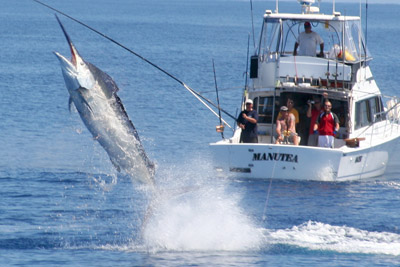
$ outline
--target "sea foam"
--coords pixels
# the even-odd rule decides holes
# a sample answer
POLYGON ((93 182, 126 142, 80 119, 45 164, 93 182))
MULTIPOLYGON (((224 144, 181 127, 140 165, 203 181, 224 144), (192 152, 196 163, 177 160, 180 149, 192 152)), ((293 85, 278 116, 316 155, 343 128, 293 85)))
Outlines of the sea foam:
POLYGON ((263 235, 250 218, 240 206, 241 194, 228 189, 228 182, 214 177, 205 171, 208 167, 206 163, 196 161, 196 164, 190 164, 176 168, 172 168, 170 172, 163 173, 165 179, 169 180, 170 188, 156 195, 151 202, 143 231, 143 238, 146 245, 150 250, 209 251, 225 251, 246 250, 259 248, 263 241, 263 235), (170 189, 172 182, 174 189, 170 189))
POLYGON ((265 239, 271 244, 286 244, 306 248, 313 250, 327 250, 336 251, 342 253, 383 254, 396 256, 400 255, 400 234, 385 232, 372 232, 351 227, 343 226, 334 226, 318 222, 309 221, 309 222, 288 229, 272 230, 264 229, 265 239))

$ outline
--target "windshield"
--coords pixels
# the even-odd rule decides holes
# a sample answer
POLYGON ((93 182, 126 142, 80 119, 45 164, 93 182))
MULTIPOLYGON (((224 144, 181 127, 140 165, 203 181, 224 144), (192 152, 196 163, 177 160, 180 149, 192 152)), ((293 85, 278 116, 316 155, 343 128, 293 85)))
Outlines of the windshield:
MULTIPOLYGON (((310 23, 311 31, 319 35, 323 43, 324 57, 333 59, 336 58, 343 58, 342 49, 344 46, 345 56, 345 61, 350 62, 355 62, 369 57, 369 54, 365 47, 363 34, 361 30, 360 20, 349 20, 345 21, 335 20, 325 21, 315 20, 313 21, 265 18, 260 41, 259 47, 261 55, 269 56, 274 55, 293 55, 296 42, 300 43, 299 37, 305 30, 305 24, 310 23)), ((317 46, 317 54, 321 48, 317 46)))

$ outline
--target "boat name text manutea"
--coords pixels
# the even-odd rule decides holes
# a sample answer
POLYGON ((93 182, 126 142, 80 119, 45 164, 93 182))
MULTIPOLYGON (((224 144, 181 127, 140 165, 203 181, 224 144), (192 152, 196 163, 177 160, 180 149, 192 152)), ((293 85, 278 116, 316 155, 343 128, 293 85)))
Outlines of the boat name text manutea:
POLYGON ((253 161, 264 161, 262 160, 269 161, 282 161, 298 163, 298 155, 289 154, 283 153, 254 153, 253 156, 253 161))

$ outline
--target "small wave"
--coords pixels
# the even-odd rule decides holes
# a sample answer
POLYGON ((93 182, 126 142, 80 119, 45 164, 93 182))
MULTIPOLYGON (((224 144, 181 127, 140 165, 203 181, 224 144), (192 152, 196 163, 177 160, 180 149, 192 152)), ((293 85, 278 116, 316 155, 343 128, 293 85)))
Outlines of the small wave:
POLYGON ((344 226, 334 226, 318 222, 310 221, 299 226, 295 226, 289 229, 271 230, 264 229, 264 234, 268 244, 286 244, 305 248, 313 250, 325 250, 336 251, 342 253, 384 254, 398 256, 400 255, 400 235, 386 232, 371 232, 350 227, 344 226))
POLYGON ((20 237, 15 238, 1 239, 0 240, 0 249, 4 250, 5 249, 16 249, 20 250, 31 249, 49 249, 60 248, 63 246, 61 242, 53 239, 45 238, 20 237))
POLYGON ((387 187, 390 188, 397 190, 399 190, 400 188, 400 182, 398 181, 386 181, 382 182, 377 182, 381 184, 382 184, 382 185, 387 187))

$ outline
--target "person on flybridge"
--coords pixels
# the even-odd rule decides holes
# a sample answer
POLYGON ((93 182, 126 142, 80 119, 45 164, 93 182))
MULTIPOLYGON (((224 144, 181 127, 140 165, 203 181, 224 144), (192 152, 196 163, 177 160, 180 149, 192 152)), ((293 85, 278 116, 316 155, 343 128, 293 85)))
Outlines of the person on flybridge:
POLYGON ((294 49, 293 55, 296 56, 298 47, 300 46, 299 55, 302 56, 311 56, 315 57, 316 55, 316 50, 318 43, 320 46, 320 53, 317 55, 320 57, 324 57, 324 43, 322 39, 318 33, 312 31, 311 23, 309 22, 305 22, 304 25, 305 31, 300 33, 295 44, 294 49))

